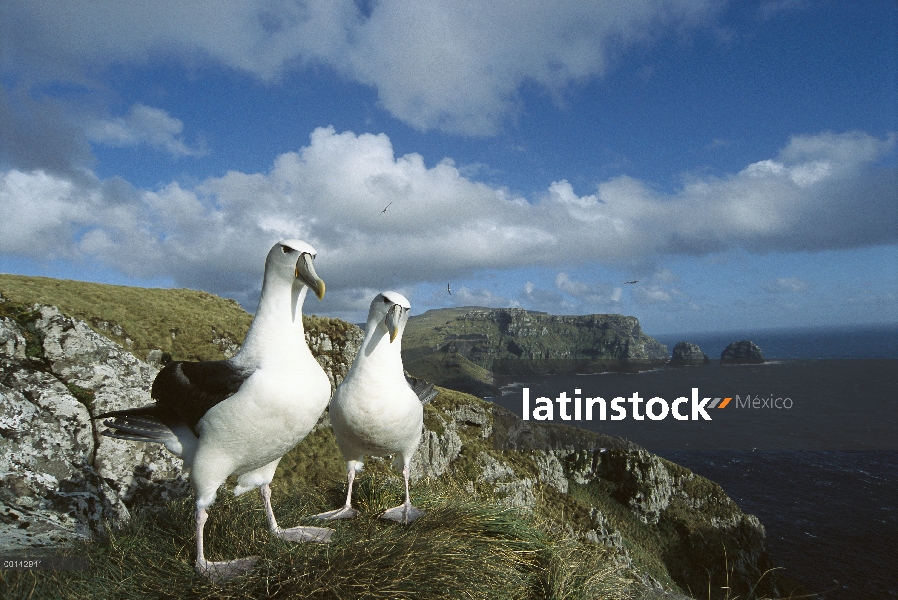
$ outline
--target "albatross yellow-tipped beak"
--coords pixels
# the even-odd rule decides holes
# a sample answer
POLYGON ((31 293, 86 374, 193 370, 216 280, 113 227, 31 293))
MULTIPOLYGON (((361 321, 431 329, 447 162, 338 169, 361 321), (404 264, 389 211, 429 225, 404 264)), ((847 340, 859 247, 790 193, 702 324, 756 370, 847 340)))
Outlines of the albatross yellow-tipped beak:
POLYGON ((394 305, 390 307, 384 321, 388 329, 390 336, 390 342, 392 343, 397 337, 399 330, 400 321, 402 313, 402 307, 394 304, 394 305))
POLYGON ((323 299, 326 287, 324 282, 316 273, 314 268, 311 255, 307 253, 303 253, 297 261, 295 268, 295 277, 301 281, 314 291, 319 300, 323 299))

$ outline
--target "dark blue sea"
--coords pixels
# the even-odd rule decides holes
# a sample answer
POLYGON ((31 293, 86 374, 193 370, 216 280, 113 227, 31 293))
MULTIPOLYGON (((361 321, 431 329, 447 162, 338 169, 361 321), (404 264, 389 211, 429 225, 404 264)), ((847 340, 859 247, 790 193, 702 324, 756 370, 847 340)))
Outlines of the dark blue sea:
MULTIPOLYGON (((692 367, 664 367, 646 372, 548 376, 507 386, 494 402, 522 415, 524 386, 528 388, 532 408, 537 397, 553 399, 553 420, 630 440, 720 484, 745 512, 758 516, 765 527, 773 560, 786 574, 827 600, 878 598, 898 598, 898 382, 898 323, 874 327, 777 330, 655 336, 670 349, 679 341, 695 342, 712 360, 712 364, 692 367), (712 420, 632 419, 634 393, 642 399, 637 405, 643 417, 648 399, 661 398, 669 407, 678 397, 691 401, 680 404, 680 414, 689 416, 693 387, 700 398, 732 398, 723 409, 705 409, 712 420), (729 343, 744 339, 755 341, 769 362, 759 365, 718 365, 720 354, 729 343), (574 400, 565 405, 570 421, 562 420, 556 399, 563 391, 570 398, 604 398, 609 404, 606 421, 599 420, 597 404, 591 421, 574 421, 574 400), (611 422, 610 401, 616 397, 626 398, 627 419, 611 422)), ((652 409, 657 417, 663 409, 657 400, 652 409)))

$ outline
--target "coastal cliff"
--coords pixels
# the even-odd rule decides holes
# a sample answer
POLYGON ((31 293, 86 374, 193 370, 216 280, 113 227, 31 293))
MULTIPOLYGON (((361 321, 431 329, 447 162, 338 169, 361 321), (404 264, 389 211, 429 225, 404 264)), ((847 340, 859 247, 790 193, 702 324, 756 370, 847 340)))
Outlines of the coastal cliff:
POLYGON ((482 396, 494 395, 501 381, 495 381, 494 376, 512 377, 521 370, 558 373, 566 371, 595 370, 638 370, 664 363, 668 358, 667 348, 643 333, 637 319, 630 316, 601 314, 578 316, 563 316, 512 308, 498 309, 474 307, 432 310, 410 318, 403 337, 403 359, 408 372, 444 386, 482 396))
MULTIPOLYGON (((572 544, 578 556, 596 556, 638 597, 681 598, 691 590, 703 597, 710 583, 716 590, 726 585, 742 594, 762 580, 760 591, 775 593, 776 579, 762 574, 773 566, 766 545, 764 528, 755 517, 745 514, 716 484, 626 441, 563 426, 526 423, 497 406, 456 390, 442 389, 436 400, 425 406, 425 431, 412 465, 414 495, 431 486, 458 486, 473 503, 496 504, 545 523, 553 543, 572 544)), ((150 384, 161 365, 162 352, 147 351, 143 361, 105 334, 120 325, 98 314, 108 326, 97 331, 84 321, 63 314, 54 306, 17 303, 0 295, 0 437, 3 483, 0 499, 0 549, 23 551, 101 534, 105 526, 122 527, 134 513, 190 496, 181 462, 153 444, 135 444, 100 436, 91 417, 103 411, 148 404, 150 384)), ((326 413, 312 434, 281 461, 274 483, 289 488, 341 486, 344 467, 326 413)), ((360 346, 361 329, 336 320, 311 318, 306 327, 311 349, 336 385, 360 346)), ((384 461, 373 460, 367 471, 400 483, 384 461)), ((203 334, 214 347, 217 334, 210 328, 203 334)))

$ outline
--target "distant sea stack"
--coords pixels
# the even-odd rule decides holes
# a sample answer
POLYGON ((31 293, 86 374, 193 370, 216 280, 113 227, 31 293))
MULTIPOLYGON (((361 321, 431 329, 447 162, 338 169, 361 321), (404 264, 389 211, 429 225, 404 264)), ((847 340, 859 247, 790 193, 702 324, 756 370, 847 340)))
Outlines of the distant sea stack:
POLYGON ((725 349, 721 355, 720 364, 757 364, 765 362, 761 349, 751 341, 747 340, 741 340, 743 341, 733 342, 725 349))
POLYGON ((672 357, 668 364, 672 366, 689 366, 709 364, 711 362, 708 356, 702 352, 699 346, 684 341, 676 344, 673 350, 672 357))

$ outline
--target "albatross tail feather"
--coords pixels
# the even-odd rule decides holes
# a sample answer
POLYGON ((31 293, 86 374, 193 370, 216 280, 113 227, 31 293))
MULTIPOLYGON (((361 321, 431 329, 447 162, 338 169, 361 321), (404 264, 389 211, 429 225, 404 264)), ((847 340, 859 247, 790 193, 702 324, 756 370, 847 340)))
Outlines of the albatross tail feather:
POLYGON ((103 424, 111 429, 103 431, 103 435, 110 437, 139 441, 163 443, 175 435, 171 429, 162 423, 133 417, 122 416, 112 419, 105 420, 103 424))
POLYGON ((184 424, 167 423, 158 417, 155 406, 148 406, 139 408, 108 412, 95 417, 94 419, 107 418, 102 422, 108 429, 102 431, 102 435, 116 439, 153 443, 162 443, 171 453, 188 460, 196 450, 197 438, 189 428, 184 424))

